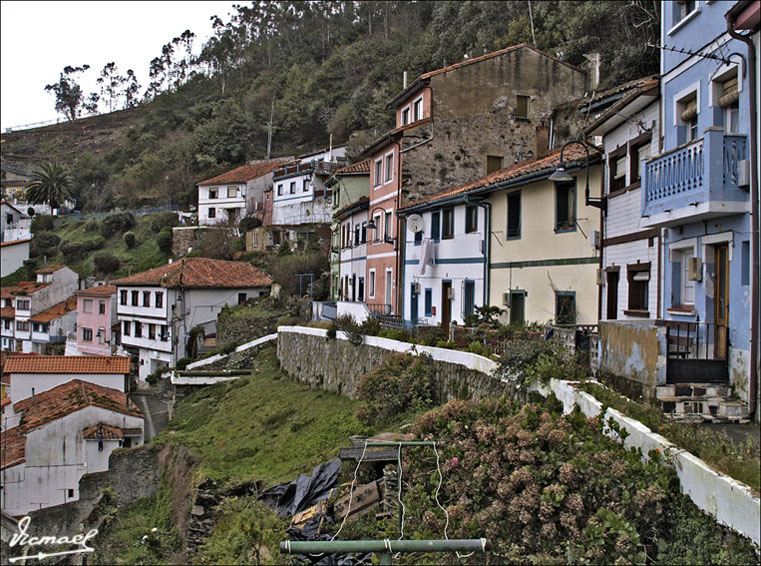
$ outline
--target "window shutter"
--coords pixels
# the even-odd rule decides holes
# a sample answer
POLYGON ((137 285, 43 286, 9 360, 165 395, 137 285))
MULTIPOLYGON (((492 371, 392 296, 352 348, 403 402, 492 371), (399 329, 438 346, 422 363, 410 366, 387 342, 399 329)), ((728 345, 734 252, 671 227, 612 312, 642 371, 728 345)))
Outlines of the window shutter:
POLYGON ((690 121, 697 116, 697 101, 698 100, 694 99, 686 104, 686 107, 681 114, 681 120, 685 122, 689 122, 690 121))
POLYGON ((728 107, 738 102, 739 96, 737 86, 737 78, 735 77, 723 83, 723 89, 722 96, 719 98, 718 103, 720 107, 728 107))

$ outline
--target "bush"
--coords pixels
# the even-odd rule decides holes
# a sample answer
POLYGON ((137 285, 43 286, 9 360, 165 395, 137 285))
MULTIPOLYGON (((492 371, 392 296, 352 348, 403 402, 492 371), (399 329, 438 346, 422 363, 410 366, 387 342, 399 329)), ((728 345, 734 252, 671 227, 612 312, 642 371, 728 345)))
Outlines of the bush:
POLYGON ((32 220, 31 225, 31 230, 35 235, 39 233, 53 230, 55 225, 55 217, 47 215, 35 215, 32 220))
POLYGON ((37 233, 31 242, 30 255, 34 257, 45 255, 52 255, 56 253, 61 240, 60 237, 53 232, 44 232, 37 233))
POLYGON ((60 246, 60 250, 64 255, 68 261, 74 262, 81 261, 87 254, 89 252, 102 247, 104 243, 104 239, 99 236, 95 236, 95 237, 80 241, 63 242, 60 246))
POLYGON ((336 327, 345 333, 350 343, 357 346, 363 343, 365 334, 362 326, 356 321, 352 315, 346 314, 335 319, 336 327))
POLYGON ((358 418, 368 424, 382 424, 408 411, 417 412, 434 405, 434 371, 428 357, 424 356, 415 357, 405 354, 394 354, 380 366, 371 372, 364 375, 359 385, 358 396, 364 405, 358 412, 358 418))
POLYGON ((327 339, 334 340, 336 339, 337 329, 335 322, 332 322, 328 328, 327 330, 326 337, 327 339))
POLYGON ((437 343, 441 341, 446 342, 449 337, 448 332, 439 326, 432 326, 426 327, 417 327, 417 338, 420 343, 429 346, 436 346, 437 343))
POLYGON ((402 329, 381 329, 377 334, 379 337, 386 338, 403 342, 408 342, 413 343, 415 342, 407 331, 402 329))
POLYGON ((171 253, 172 249, 173 239, 173 233, 171 228, 165 226, 159 233, 156 238, 156 242, 160 250, 165 253, 171 253))
POLYGON ((120 262, 118 258, 112 254, 106 251, 102 251, 96 253, 93 257, 93 264, 97 272, 105 275, 117 272, 120 266, 120 262))
POLYGON ((287 296, 298 295, 300 291, 304 294, 309 295, 309 278, 304 278, 300 289, 299 280, 296 274, 314 273, 314 300, 324 300, 327 296, 327 286, 318 284, 322 274, 330 271, 330 265, 328 256, 322 253, 302 254, 289 254, 275 256, 271 268, 271 274, 274 281, 281 285, 283 293, 287 296))
POLYGON ((149 222, 153 232, 157 233, 166 227, 172 228, 179 225, 178 216, 176 212, 168 211, 164 211, 151 215, 149 222))
POLYGON ((130 231, 125 233, 123 238, 126 246, 130 249, 134 248, 137 242, 136 241, 136 237, 134 233, 130 231))
POLYGON ((128 212, 123 213, 118 213, 107 216, 103 220, 100 227, 101 236, 107 240, 116 234, 130 229, 134 227, 136 222, 133 214, 128 212))
POLYGON ((188 357, 183 357, 178 360, 176 367, 177 370, 185 370, 188 364, 189 364, 193 361, 192 358, 188 357))

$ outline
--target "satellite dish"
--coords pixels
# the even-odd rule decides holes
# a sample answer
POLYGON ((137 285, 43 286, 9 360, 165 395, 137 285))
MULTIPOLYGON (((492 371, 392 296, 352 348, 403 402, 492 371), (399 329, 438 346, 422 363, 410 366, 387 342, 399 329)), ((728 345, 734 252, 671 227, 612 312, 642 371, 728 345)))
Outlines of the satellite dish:
POLYGON ((410 231, 414 233, 421 232, 424 228, 424 220, 422 216, 418 214, 413 214, 407 218, 407 226, 410 231))

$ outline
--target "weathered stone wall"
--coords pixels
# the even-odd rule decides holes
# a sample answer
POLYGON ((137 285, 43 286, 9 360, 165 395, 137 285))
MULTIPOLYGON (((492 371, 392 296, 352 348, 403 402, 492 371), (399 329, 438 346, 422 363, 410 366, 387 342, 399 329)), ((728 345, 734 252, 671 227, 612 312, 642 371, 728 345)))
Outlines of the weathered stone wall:
POLYGON ((87 474, 81 478, 79 487, 80 495, 79 500, 47 508, 30 513, 31 521, 29 532, 35 534, 70 536, 80 531, 94 512, 103 489, 109 488, 112 492, 114 504, 120 507, 128 505, 138 500, 155 494, 158 490, 160 478, 159 454, 161 447, 156 445, 146 445, 133 449, 117 450, 110 455, 109 471, 87 474))
MULTIPOLYGON (((327 339, 323 331, 310 334, 299 332, 285 332, 281 326, 278 336, 277 354, 282 367, 288 375, 313 387, 345 395, 353 399, 357 398, 359 384, 363 375, 380 365, 390 356, 394 355, 394 350, 373 345, 363 344, 356 346, 344 339, 327 339)), ((436 373, 436 396, 439 401, 468 398, 477 399, 507 393, 506 385, 489 372, 497 365, 486 363, 484 369, 473 369, 457 362, 433 359, 432 363, 436 373)), ((468 353, 448 351, 455 355, 474 356, 468 353)), ((408 349, 410 344, 397 343, 408 349)), ((431 348, 418 346, 419 350, 431 348)))
MULTIPOLYGON (((487 155, 502 156, 504 168, 523 160, 542 156, 547 150, 548 129, 555 107, 583 96, 585 91, 585 73, 552 58, 541 55, 529 48, 525 48, 431 77, 432 103, 434 122, 409 131, 410 134, 434 133, 431 140, 403 154, 403 204, 412 204, 444 189, 473 180, 486 174, 487 155), (530 97, 528 118, 516 117, 517 95, 530 97)), ((555 120, 555 143, 559 145, 571 138, 558 135, 560 128, 555 120)), ((406 146, 417 144, 421 139, 410 138, 404 142, 406 146)))
POLYGON ((665 329, 654 326, 652 322, 610 321, 601 321, 599 325, 599 370, 600 376, 621 392, 635 399, 642 398, 648 400, 654 398, 656 385, 665 383, 666 359, 665 329))
POLYGON ((278 320, 283 316, 283 313, 269 317, 253 317, 249 318, 236 316, 219 316, 217 322, 217 344, 221 346, 229 343, 242 344, 246 343, 266 335, 276 332, 278 320))

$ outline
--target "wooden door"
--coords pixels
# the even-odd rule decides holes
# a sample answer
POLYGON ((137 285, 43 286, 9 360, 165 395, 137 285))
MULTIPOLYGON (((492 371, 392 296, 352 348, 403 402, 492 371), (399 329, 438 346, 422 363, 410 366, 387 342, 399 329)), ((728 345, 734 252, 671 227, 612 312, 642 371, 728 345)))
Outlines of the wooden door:
POLYGON ((442 282, 441 303, 441 327, 449 333, 449 329, 451 321, 451 301, 450 297, 452 290, 451 280, 442 282))
POLYGON ((619 271, 611 271, 613 270, 607 272, 607 314, 606 319, 613 320, 617 319, 618 301, 619 271))
POLYGON ((728 346, 729 302, 729 281, 728 246, 724 244, 715 247, 715 282, 714 307, 715 337, 714 341, 715 347, 714 355, 716 359, 726 359, 728 346))

